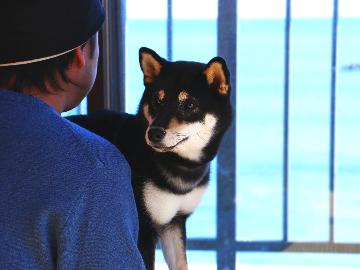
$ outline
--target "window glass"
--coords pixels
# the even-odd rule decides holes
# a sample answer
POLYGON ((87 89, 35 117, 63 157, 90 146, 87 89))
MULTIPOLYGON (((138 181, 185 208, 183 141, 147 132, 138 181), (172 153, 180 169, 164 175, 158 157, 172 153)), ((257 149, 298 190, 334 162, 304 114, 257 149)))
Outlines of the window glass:
POLYGON ((330 197, 329 191, 330 115, 331 71, 332 25, 332 0, 321 0, 321 8, 314 6, 314 1, 293 0, 292 11, 293 17, 291 30, 290 67, 290 90, 289 165, 289 241, 329 241, 330 197))
POLYGON ((360 168, 359 164, 360 158, 360 90, 360 35, 357 34, 360 28, 360 11, 358 1, 344 0, 340 1, 339 10, 340 16, 339 20, 338 41, 338 73, 337 84, 338 88, 337 95, 337 123, 336 160, 337 164, 336 171, 335 192, 334 196, 335 202, 335 239, 337 242, 354 243, 360 243, 360 232, 358 228, 360 227, 360 197, 359 193, 360 187, 360 168))
POLYGON ((131 113, 135 113, 144 90, 143 77, 139 64, 139 49, 142 47, 147 47, 154 50, 160 55, 164 57, 166 56, 166 28, 167 24, 166 20, 167 16, 167 0, 157 0, 153 1, 141 0, 132 0, 126 2, 127 7, 126 22, 126 42, 125 46, 126 52, 126 80, 125 107, 127 112, 131 113))
POLYGON ((266 1, 238 0, 237 56, 237 84, 236 133, 237 147, 236 158, 237 174, 236 183, 237 189, 236 212, 236 240, 280 240, 282 236, 282 173, 283 158, 282 154, 283 144, 283 107, 284 77, 284 1, 266 1), (273 8, 258 8, 261 6, 273 8))

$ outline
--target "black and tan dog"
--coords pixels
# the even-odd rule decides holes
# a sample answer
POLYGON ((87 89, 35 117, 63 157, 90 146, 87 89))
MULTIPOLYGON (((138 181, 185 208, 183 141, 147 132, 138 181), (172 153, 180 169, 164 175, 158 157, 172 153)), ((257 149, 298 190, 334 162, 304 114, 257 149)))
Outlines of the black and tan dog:
POLYGON ((221 57, 215 57, 207 64, 181 61, 177 62, 167 61, 148 48, 140 48, 140 65, 144 75, 145 90, 136 116, 123 113, 107 112, 71 117, 69 119, 109 140, 119 148, 130 164, 132 171, 132 182, 139 214, 140 229, 138 245, 148 269, 154 269, 155 246, 159 239, 167 264, 171 270, 187 269, 185 246, 186 239, 185 224, 186 220, 198 204, 207 188, 209 179, 209 163, 215 157, 221 140, 231 121, 229 72, 225 62, 221 57))

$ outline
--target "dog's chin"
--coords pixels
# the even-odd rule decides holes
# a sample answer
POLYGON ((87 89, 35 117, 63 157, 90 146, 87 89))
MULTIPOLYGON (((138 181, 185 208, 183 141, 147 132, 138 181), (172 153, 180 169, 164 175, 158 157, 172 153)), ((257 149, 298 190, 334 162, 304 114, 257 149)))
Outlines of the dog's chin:
POLYGON ((156 144, 149 141, 147 141, 147 143, 151 148, 157 152, 161 152, 162 153, 166 152, 170 152, 177 146, 188 139, 187 137, 185 138, 173 145, 167 145, 160 143, 156 144))
POLYGON ((150 144, 149 146, 155 151, 157 152, 161 152, 162 153, 171 151, 175 146, 171 147, 165 147, 163 146, 150 144))

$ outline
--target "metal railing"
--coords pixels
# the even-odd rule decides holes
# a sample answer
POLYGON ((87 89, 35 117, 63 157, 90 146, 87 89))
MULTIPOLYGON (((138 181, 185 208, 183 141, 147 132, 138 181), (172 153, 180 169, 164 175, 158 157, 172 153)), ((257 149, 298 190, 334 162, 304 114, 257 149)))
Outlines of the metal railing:
MULTIPOLYGON (((226 270, 235 269, 236 251, 287 252, 327 252, 350 253, 360 253, 360 244, 343 244, 334 242, 334 200, 335 162, 336 95, 337 43, 338 15, 338 0, 333 0, 332 35, 331 71, 330 130, 329 176, 330 212, 329 223, 330 233, 328 242, 288 242, 288 194, 289 168, 289 131, 290 61, 291 7, 291 0, 286 0, 286 9, 284 36, 285 45, 284 77, 284 105, 283 134, 284 138, 283 153, 283 236, 281 241, 237 241, 235 234, 236 219, 235 202, 235 184, 236 178, 235 169, 235 152, 236 138, 235 129, 233 125, 224 139, 218 158, 218 169, 217 196, 218 201, 217 210, 217 239, 189 239, 187 248, 194 250, 215 250, 217 254, 217 269, 226 270)), ((233 0, 228 1, 218 0, 218 54, 223 56, 229 65, 230 73, 236 75, 236 49, 237 1, 233 0)), ((231 84, 236 87, 236 76, 232 76, 231 84)), ((234 108, 236 108, 235 99, 235 90, 232 99, 234 108)))
MULTIPOLYGON (((217 268, 223 270, 230 270, 235 269, 236 257, 236 251, 250 251, 273 252, 283 251, 300 252, 323 252, 360 253, 360 244, 350 244, 334 243, 334 210, 335 154, 336 104, 337 52, 338 6, 338 0, 333 1, 331 67, 329 71, 331 75, 330 125, 329 182, 330 205, 329 230, 329 242, 288 242, 288 194, 289 172, 289 129, 290 65, 291 7, 291 0, 286 0, 284 31, 284 68, 283 149, 283 193, 283 210, 282 241, 236 241, 236 146, 236 131, 235 127, 236 119, 234 119, 231 127, 225 136, 217 160, 218 164, 217 181, 217 235, 215 239, 188 239, 187 248, 191 250, 199 250, 216 251, 217 257, 217 268)), ((124 34, 115 33, 120 29, 124 29, 126 12, 125 7, 125 0, 104 0, 108 18, 106 22, 104 38, 107 56, 104 61, 105 71, 108 75, 105 81, 108 99, 107 107, 124 109, 124 93, 119 97, 119 89, 126 91, 122 81, 113 82, 113 78, 119 80, 119 76, 112 76, 115 74, 123 74, 124 60, 124 34), (112 105, 110 100, 115 96, 118 103, 112 105), (115 58, 111 56, 115 51, 120 49, 121 53, 116 53, 115 58)), ((231 74, 236 74, 237 44, 237 0, 218 0, 217 38, 218 54, 226 59, 231 74)), ((170 61, 173 55, 173 38, 172 27, 173 23, 172 10, 172 0, 167 0, 168 9, 167 26, 167 57, 170 61)), ((232 102, 235 118, 236 100, 236 91, 232 91, 232 102)), ((236 89, 236 76, 232 75, 230 84, 236 89)))

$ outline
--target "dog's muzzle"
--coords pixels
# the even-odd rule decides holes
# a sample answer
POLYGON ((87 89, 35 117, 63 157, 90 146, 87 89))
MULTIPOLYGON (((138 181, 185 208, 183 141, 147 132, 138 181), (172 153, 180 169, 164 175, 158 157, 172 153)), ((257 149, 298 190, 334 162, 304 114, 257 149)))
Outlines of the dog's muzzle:
POLYGON ((188 136, 185 135, 178 132, 176 132, 162 128, 163 127, 151 126, 153 127, 149 127, 146 133, 145 139, 147 144, 155 150, 155 151, 160 152, 165 152, 170 151, 180 143, 186 140, 187 140, 188 136))

